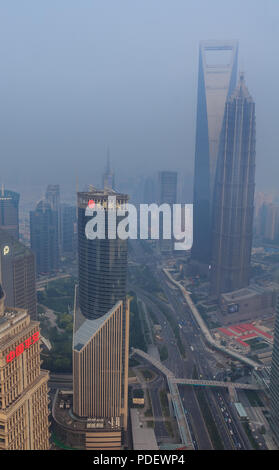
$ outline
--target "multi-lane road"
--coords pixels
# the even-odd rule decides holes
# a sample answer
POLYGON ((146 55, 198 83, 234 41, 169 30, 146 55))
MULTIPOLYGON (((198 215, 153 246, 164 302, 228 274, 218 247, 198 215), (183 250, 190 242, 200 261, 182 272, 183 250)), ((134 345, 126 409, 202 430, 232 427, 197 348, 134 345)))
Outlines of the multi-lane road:
MULTIPOLYGON (((158 282, 168 301, 168 304, 152 294, 134 284, 130 286, 144 302, 147 308, 153 311, 162 327, 161 336, 168 349, 168 359, 163 363, 178 377, 192 378, 194 368, 203 379, 214 379, 216 360, 216 354, 205 345, 199 327, 187 306, 179 289, 170 285, 159 264, 158 258, 152 254, 147 254, 140 243, 135 243, 133 249, 133 257, 136 262, 148 265, 158 282), (181 356, 174 334, 160 306, 167 308, 181 329, 181 339, 185 348, 186 359, 181 356)), ((227 391, 219 389, 214 391, 207 388, 205 396, 221 440, 225 449, 251 449, 251 445, 247 436, 232 410, 232 405, 227 396, 227 391)), ((198 403, 194 388, 187 386, 179 386, 181 397, 190 425, 193 440, 198 449, 213 449, 212 443, 202 414, 198 403)), ((159 399, 155 396, 154 402, 159 399)))

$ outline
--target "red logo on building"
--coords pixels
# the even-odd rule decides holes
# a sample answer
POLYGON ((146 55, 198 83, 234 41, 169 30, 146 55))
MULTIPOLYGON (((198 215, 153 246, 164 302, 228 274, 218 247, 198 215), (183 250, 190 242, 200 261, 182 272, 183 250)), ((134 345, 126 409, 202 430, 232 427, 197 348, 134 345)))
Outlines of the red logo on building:
POLYGON ((22 343, 21 343, 17 346, 15 350, 11 350, 7 355, 6 357, 6 361, 7 363, 12 362, 14 358, 20 356, 24 351, 25 350, 29 348, 32 344, 36 343, 39 339, 39 331, 38 331, 28 338, 22 343))
POLYGON ((88 207, 92 209, 95 207, 95 201, 93 200, 89 200, 88 203, 88 207))

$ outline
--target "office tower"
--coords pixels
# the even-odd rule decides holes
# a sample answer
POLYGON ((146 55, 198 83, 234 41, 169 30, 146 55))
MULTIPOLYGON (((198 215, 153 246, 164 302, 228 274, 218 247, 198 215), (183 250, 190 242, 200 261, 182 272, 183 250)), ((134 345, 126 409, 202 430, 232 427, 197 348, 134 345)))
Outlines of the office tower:
POLYGON ((18 211, 19 201, 20 195, 17 193, 9 190, 5 190, 3 185, 0 192, 0 229, 4 229, 8 231, 11 235, 18 239, 19 237, 19 218, 18 211))
POLYGON ((265 193, 261 192, 255 192, 254 203, 254 216, 257 217, 260 215, 260 211, 263 205, 266 204, 272 204, 274 198, 272 194, 265 193))
MULTIPOLYGON (((115 450, 123 448, 127 424, 129 321, 129 302, 126 298, 127 240, 108 238, 109 226, 109 214, 115 214, 110 197, 115 197, 116 205, 128 203, 127 195, 108 190, 97 190, 92 187, 91 191, 78 193, 78 236, 79 282, 75 300, 73 344, 73 411, 70 424, 66 427, 60 409, 55 406, 55 419, 58 431, 63 437, 67 444, 78 448, 115 450), (102 222, 106 238, 89 239, 86 235, 86 225, 93 218, 85 213, 88 206, 97 208, 99 204, 104 209, 102 222)), ((116 224, 124 217, 116 215, 116 224)))
POLYGON ((255 235, 265 237, 265 230, 266 226, 267 218, 268 207, 273 203, 273 194, 268 194, 261 192, 255 192, 254 203, 254 219, 255 235))
POLYGON ((59 256, 58 242, 57 223, 57 212, 52 210, 50 204, 44 200, 41 200, 37 205, 35 211, 30 211, 30 234, 31 248, 35 254, 36 260, 37 273, 42 274, 53 272, 58 268, 59 256))
POLYGON ((53 219, 57 222, 55 222, 57 226, 58 242, 59 254, 61 253, 62 249, 62 236, 61 217, 60 196, 60 187, 57 183, 57 185, 48 185, 46 191, 45 196, 45 200, 49 203, 51 208, 53 212, 53 219))
POLYGON ((0 230, 0 281, 3 287, 6 297, 6 302, 10 307, 25 308, 33 321, 37 319, 36 275, 35 262, 35 255, 31 250, 12 236, 5 230, 0 230))
POLYGON ((39 322, 32 321, 26 310, 12 307, 4 307, 5 296, 0 286, 0 450, 49 450, 48 393, 48 372, 40 369, 40 341, 39 322))
POLYGON ((279 445, 279 295, 277 295, 276 314, 275 326, 274 333, 274 337, 271 368, 270 383, 269 391, 270 389, 270 425, 273 432, 275 436, 277 442, 279 445))
POLYGON ((58 212, 60 204, 60 186, 58 185, 48 185, 46 190, 45 197, 46 201, 49 203, 52 209, 53 210, 57 212, 58 212))
POLYGON ((278 242, 279 238, 279 205, 270 203, 264 203, 259 210, 257 221, 257 234, 261 235, 263 239, 267 240, 270 242, 278 242))
POLYGON ((63 254, 69 253, 73 253, 75 250, 75 237, 76 215, 76 207, 69 205, 65 204, 61 204, 60 209, 61 209, 60 213, 61 217, 61 245, 63 254))
POLYGON ((175 204, 177 201, 177 172, 171 171, 163 171, 159 172, 159 200, 160 204, 165 203, 171 204, 175 204))
POLYGON ((111 169, 110 156, 108 151, 107 160, 107 165, 106 170, 103 176, 103 188, 106 189, 115 189, 115 176, 114 171, 115 170, 111 169))
MULTIPOLYGON (((166 203, 171 206, 177 202, 177 172, 171 171, 160 171, 159 174, 159 205, 166 203)), ((163 226, 162 222, 163 214, 160 214, 160 231, 159 248, 161 253, 170 254, 173 250, 174 241, 172 237, 169 239, 163 239, 163 226)))
POLYGON ((236 85, 237 61, 237 43, 233 41, 206 41, 200 43, 199 56, 198 88, 197 105, 196 138, 194 183, 194 213, 194 238, 191 256, 193 260, 203 265, 209 265, 211 260, 212 207, 219 139, 222 126, 226 99, 232 93, 236 85))
POLYGON ((211 283, 211 293, 217 296, 221 293, 233 291, 248 286, 250 274, 250 264, 253 230, 253 214, 255 179, 255 105, 245 84, 243 75, 241 75, 237 88, 226 102, 223 126, 220 141, 220 145, 216 176, 213 216, 213 237, 211 283))

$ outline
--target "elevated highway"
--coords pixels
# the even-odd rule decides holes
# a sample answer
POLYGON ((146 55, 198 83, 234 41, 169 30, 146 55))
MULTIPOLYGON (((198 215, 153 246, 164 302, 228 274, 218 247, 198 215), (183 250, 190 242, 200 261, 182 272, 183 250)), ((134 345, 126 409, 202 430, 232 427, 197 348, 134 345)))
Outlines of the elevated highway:
POLYGON ((188 423, 178 389, 178 385, 199 386, 220 387, 224 387, 228 388, 230 394, 233 398, 236 389, 251 390, 259 390, 260 386, 256 384, 250 384, 240 383, 209 380, 194 379, 176 378, 172 372, 159 361, 154 358, 140 349, 132 348, 132 352, 131 355, 137 355, 154 366, 158 370, 166 377, 178 426, 182 443, 190 449, 194 448, 188 423))
POLYGON ((227 348, 217 343, 212 336, 207 326, 202 318, 189 293, 182 285, 173 278, 167 269, 163 269, 164 274, 166 275, 169 281, 179 288, 184 298, 203 334, 209 344, 216 349, 246 364, 255 369, 261 368, 261 365, 255 361, 237 352, 227 348))

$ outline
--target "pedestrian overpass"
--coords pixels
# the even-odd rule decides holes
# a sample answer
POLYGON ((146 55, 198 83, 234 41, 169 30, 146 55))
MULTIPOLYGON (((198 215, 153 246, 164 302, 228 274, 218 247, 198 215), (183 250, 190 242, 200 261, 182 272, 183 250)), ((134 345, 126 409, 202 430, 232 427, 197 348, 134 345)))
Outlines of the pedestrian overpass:
POLYGON ((177 384, 180 385, 204 386, 215 387, 222 387, 238 389, 249 390, 259 390, 260 386, 257 384, 235 383, 237 382, 224 381, 208 380, 195 379, 173 378, 172 381, 177 384))
POLYGON ((221 387, 238 389, 247 390, 259 390, 261 389, 260 385, 256 384, 251 384, 237 382, 223 381, 212 380, 196 379, 180 378, 176 378, 172 372, 159 361, 154 358, 150 355, 139 349, 132 348, 132 354, 135 354, 141 357, 150 363, 156 368, 164 375, 169 378, 173 384, 181 385, 198 386, 221 387))
POLYGON ((236 394, 236 389, 251 390, 258 390, 262 388, 259 385, 211 380, 176 378, 172 372, 159 361, 140 349, 132 348, 131 356, 133 355, 137 355, 151 364, 157 369, 166 377, 178 426, 182 443, 190 449, 194 448, 188 423, 178 389, 178 385, 220 387, 227 387, 232 399, 234 399, 236 394))

